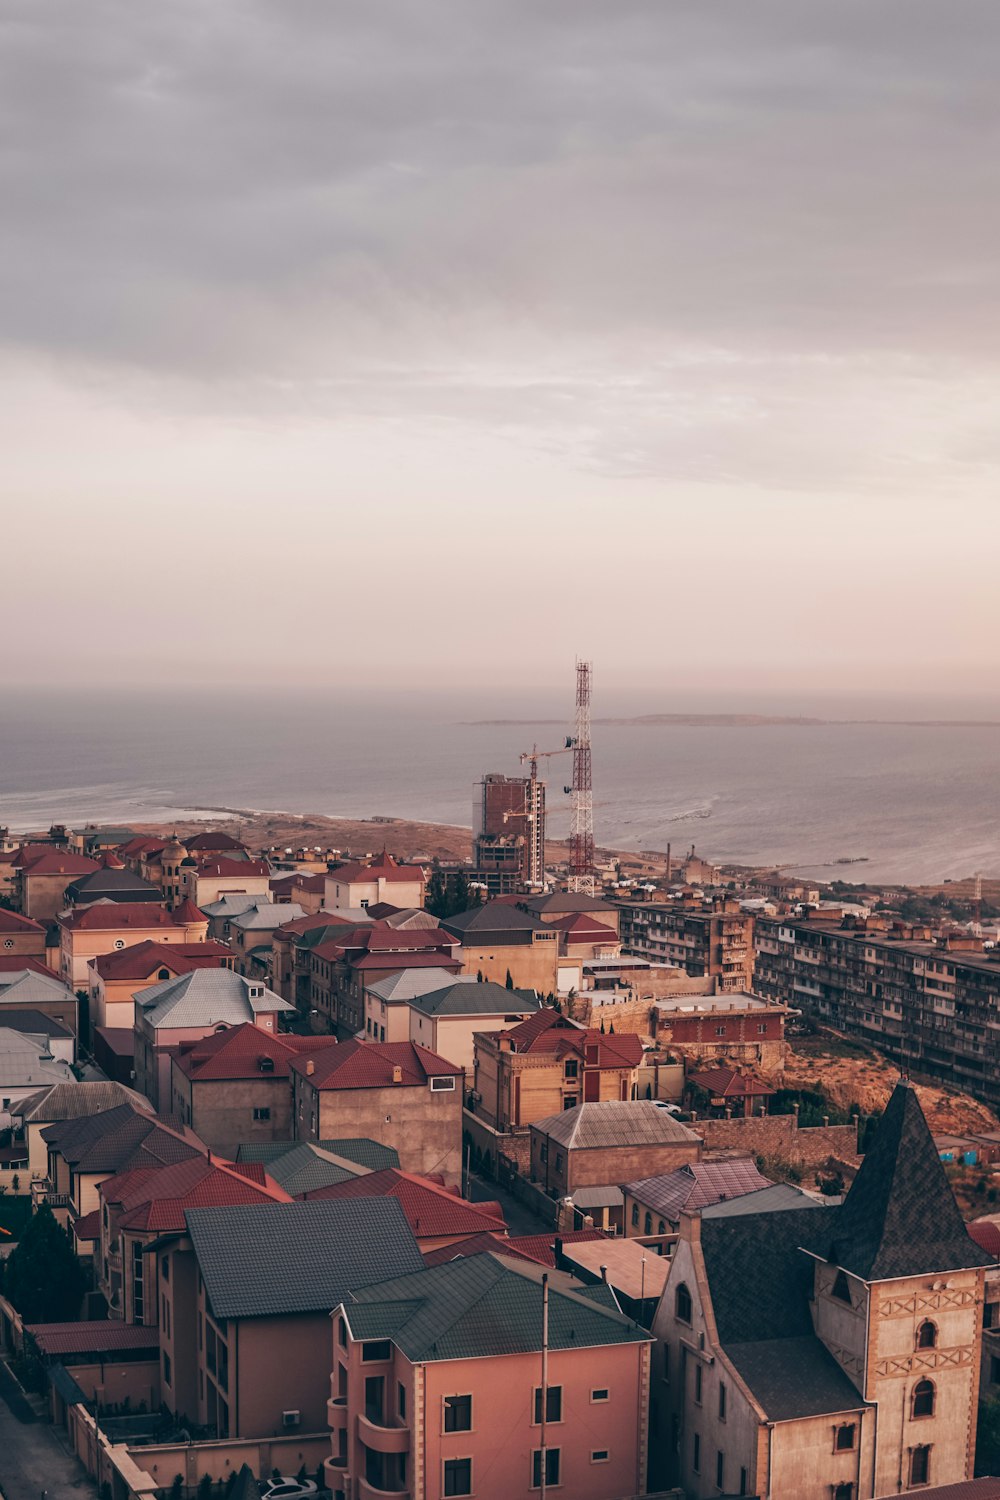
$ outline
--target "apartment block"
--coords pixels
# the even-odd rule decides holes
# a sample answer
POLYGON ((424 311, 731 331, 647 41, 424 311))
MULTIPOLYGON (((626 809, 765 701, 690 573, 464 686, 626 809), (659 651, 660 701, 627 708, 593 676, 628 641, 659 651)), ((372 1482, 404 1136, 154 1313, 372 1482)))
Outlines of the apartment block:
POLYGON ((731 899, 717 898, 710 902, 684 899, 675 902, 641 901, 620 901, 622 946, 628 951, 655 962, 671 964, 683 969, 689 976, 712 979, 718 992, 752 989, 754 950, 754 918, 731 899))

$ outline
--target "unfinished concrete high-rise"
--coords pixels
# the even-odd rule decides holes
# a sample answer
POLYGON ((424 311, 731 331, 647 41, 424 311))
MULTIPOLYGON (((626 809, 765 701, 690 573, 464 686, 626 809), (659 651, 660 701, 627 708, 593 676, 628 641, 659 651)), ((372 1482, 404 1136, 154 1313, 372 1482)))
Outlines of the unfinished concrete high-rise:
POLYGON ((488 773, 475 785, 473 801, 473 861, 477 878, 485 885, 491 895, 510 894, 542 889, 544 877, 545 840, 545 783, 538 779, 534 766, 530 777, 510 777, 500 773, 488 773))

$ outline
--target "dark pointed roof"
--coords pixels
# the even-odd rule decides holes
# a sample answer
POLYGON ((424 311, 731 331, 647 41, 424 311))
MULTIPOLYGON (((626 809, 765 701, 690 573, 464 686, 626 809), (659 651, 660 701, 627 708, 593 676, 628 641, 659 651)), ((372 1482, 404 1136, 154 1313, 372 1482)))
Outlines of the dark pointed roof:
POLYGON ((244 1463, 237 1475, 235 1484, 231 1492, 230 1500, 260 1500, 261 1494, 259 1485, 248 1464, 244 1463))
POLYGON ((902 1080, 896 1087, 877 1129, 875 1139, 835 1220, 833 1236, 815 1247, 824 1258, 868 1282, 937 1273, 995 1263, 971 1238, 959 1210, 913 1086, 902 1080))

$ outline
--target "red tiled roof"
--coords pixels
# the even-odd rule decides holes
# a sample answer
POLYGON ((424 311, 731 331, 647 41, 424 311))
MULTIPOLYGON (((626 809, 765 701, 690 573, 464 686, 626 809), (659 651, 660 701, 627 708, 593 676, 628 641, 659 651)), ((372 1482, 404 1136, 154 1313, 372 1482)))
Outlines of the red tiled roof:
POLYGON ((220 832, 202 832, 180 840, 189 853, 203 851, 245 850, 246 846, 230 835, 220 832))
MULTIPOLYGON (((597 1046, 598 1050, 596 1064, 597 1068, 638 1067, 642 1060, 643 1050, 641 1039, 635 1033, 601 1033, 599 1029, 591 1028, 585 1033, 585 1044, 589 1047, 597 1046)), ((582 1044, 574 1044, 571 1040, 570 1044, 575 1052, 583 1051, 582 1044)))
POLYGON ((517 1053, 552 1053, 556 1055, 575 1055, 585 1059, 589 1067, 604 1068, 638 1067, 643 1054, 641 1039, 633 1033, 602 1033, 597 1027, 586 1030, 550 1007, 545 1007, 504 1033, 505 1037, 512 1038, 517 1053), (597 1055, 586 1059, 586 1049, 597 1046, 597 1055))
POLYGON ((158 906, 145 903, 125 903, 103 902, 75 910, 58 918, 60 925, 69 930, 111 930, 124 927, 134 927, 140 929, 153 929, 159 927, 174 927, 185 924, 180 911, 171 913, 158 906))
POLYGON ((149 837, 138 836, 117 847, 118 854, 122 859, 134 858, 144 854, 160 853, 166 846, 165 841, 149 837))
POLYGON ((44 932, 44 926, 33 920, 21 914, 0 908, 0 933, 25 932, 44 932))
POLYGON ((81 1242, 97 1240, 100 1236, 100 1209, 95 1209, 75 1220, 73 1226, 73 1232, 76 1239, 81 1242))
POLYGON ((568 941, 579 942, 605 942, 616 943, 620 940, 614 929, 602 924, 586 913, 570 913, 553 921, 550 925, 565 934, 568 941))
POLYGON ((438 967, 457 973, 461 971, 461 961, 452 957, 450 951, 443 953, 439 950, 429 952, 404 953, 383 952, 366 954, 352 963, 352 967, 359 970, 398 971, 424 967, 438 967))
POLYGON ((20 867, 26 876, 66 875, 71 876, 82 875, 94 872, 101 868, 97 862, 86 857, 55 849, 49 849, 21 860, 20 867))
POLYGON ((181 1043, 174 1053, 174 1060, 181 1071, 194 1082, 228 1079, 285 1078, 289 1077, 289 1063, 296 1056, 325 1050, 338 1044, 334 1037, 308 1037, 269 1033, 249 1022, 201 1039, 181 1043), (263 1071, 260 1066, 261 1059, 271 1060, 272 1068, 263 1071))
POLYGON ((729 1068, 720 1068, 701 1071, 690 1075, 688 1081, 716 1096, 735 1098, 754 1096, 770 1096, 775 1092, 757 1079, 729 1068))
POLYGON ((382 1043, 351 1039, 315 1057, 295 1058, 290 1065, 293 1071, 309 1080, 318 1089, 356 1089, 425 1085, 429 1076, 462 1076, 463 1070, 432 1051, 412 1042, 382 1043), (395 1067, 400 1069, 402 1075, 398 1081, 393 1076, 395 1067), (307 1072, 308 1062, 315 1063, 313 1074, 307 1072))
POLYGON ((262 1171, 251 1176, 227 1162, 199 1155, 158 1169, 142 1169, 123 1173, 101 1184, 99 1191, 103 1201, 121 1206, 119 1228, 158 1232, 184 1228, 186 1208, 278 1201, 291 1202, 288 1194, 262 1171))
POLYGON ((207 924, 207 919, 205 915, 190 898, 186 898, 174 911, 173 915, 177 925, 187 925, 204 922, 207 924))
POLYGON ((566 1034, 584 1035, 584 1028, 549 1005, 540 1009, 515 1026, 504 1032, 502 1036, 513 1041, 515 1050, 519 1053, 531 1050, 554 1050, 566 1034), (547 1035, 551 1030, 556 1033, 550 1039, 547 1035))
POLYGON ((194 969, 220 966, 226 958, 232 958, 232 950, 222 943, 211 941, 200 943, 162 943, 152 939, 147 939, 124 949, 101 955, 92 961, 97 972, 106 980, 126 980, 148 978, 158 967, 168 967, 174 975, 190 972, 194 969))
POLYGON ((33 956, 4 954, 0 956, 0 972, 15 972, 23 970, 30 970, 61 982, 60 976, 40 959, 33 956))
POLYGON ((134 1056, 134 1031, 128 1027, 96 1027, 95 1033, 114 1056, 122 1058, 134 1056))
POLYGON ((58 1356, 68 1354, 158 1347, 157 1329, 111 1320, 89 1322, 34 1324, 24 1326, 44 1355, 58 1356))
POLYGON ((368 865, 358 861, 342 865, 328 872, 335 881, 343 884, 360 883, 375 883, 380 880, 391 883, 423 881, 423 869, 419 866, 398 865, 389 854, 384 851, 368 865))
POLYGON ((345 917, 342 913, 321 911, 315 914, 307 915, 289 921, 276 930, 275 936, 286 934, 295 936, 327 926, 340 929, 341 933, 352 930, 358 926, 354 919, 345 917))
POLYGON ((270 873, 268 864, 262 860, 239 860, 223 858, 206 858, 198 862, 197 873, 209 877, 266 876, 270 873))
POLYGON ((390 1168, 306 1193, 305 1199, 343 1199, 361 1197, 397 1197, 416 1239, 431 1238, 443 1235, 471 1235, 486 1232, 503 1234, 506 1228, 501 1206, 493 1202, 474 1204, 425 1177, 390 1168))
POLYGON ((989 1254, 1000 1261, 1000 1225, 993 1221, 984 1220, 982 1221, 969 1223, 967 1227, 969 1234, 976 1243, 989 1254))

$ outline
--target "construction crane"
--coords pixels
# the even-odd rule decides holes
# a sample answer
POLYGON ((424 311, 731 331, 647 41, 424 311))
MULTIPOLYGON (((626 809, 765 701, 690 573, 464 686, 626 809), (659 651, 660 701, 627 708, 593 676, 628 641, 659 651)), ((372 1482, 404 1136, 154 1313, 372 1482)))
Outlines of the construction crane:
POLYGON ((541 759, 570 753, 573 747, 572 741, 568 736, 566 745, 560 749, 547 751, 538 751, 537 744, 533 746, 531 751, 521 753, 519 758, 522 765, 527 761, 530 765, 530 777, 533 781, 537 780, 538 762, 541 759))

